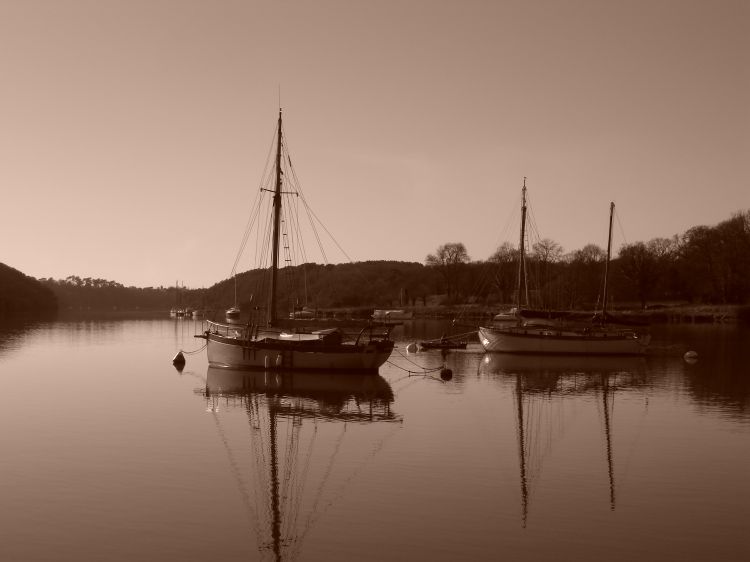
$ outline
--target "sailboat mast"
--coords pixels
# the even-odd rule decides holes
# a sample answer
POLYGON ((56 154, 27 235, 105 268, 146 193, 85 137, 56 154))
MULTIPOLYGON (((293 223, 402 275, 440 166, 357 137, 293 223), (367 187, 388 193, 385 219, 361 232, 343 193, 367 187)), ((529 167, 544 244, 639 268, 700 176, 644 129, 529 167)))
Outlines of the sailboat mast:
POLYGON ((525 258, 525 228, 527 207, 526 202, 526 177, 524 177, 522 192, 521 225, 520 231, 519 254, 519 264, 517 288, 517 307, 520 312, 522 299, 521 296, 522 289, 524 290, 525 298, 525 302, 527 306, 529 302, 528 291, 528 286, 526 281, 525 258))
POLYGON ((268 325, 272 325, 276 319, 276 301, 277 279, 279 251, 281 204, 281 188, 282 178, 281 163, 282 141, 282 114, 280 108, 279 112, 276 163, 276 182, 273 200, 273 230, 272 265, 270 291, 270 298, 268 310, 268 325))
POLYGON ((610 206, 609 227, 608 234, 607 257, 605 267, 602 313, 603 320, 606 320, 606 316, 608 296, 608 281, 609 265, 611 257, 611 247, 612 235, 613 215, 615 206, 614 202, 610 202, 610 206))

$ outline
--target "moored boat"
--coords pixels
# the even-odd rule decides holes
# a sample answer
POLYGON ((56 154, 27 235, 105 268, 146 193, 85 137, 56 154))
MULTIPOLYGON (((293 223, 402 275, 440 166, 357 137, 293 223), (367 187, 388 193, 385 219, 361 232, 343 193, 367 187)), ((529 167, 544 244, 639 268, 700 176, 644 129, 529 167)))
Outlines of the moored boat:
POLYGON ((405 320, 411 320, 413 317, 413 312, 397 309, 399 310, 375 309, 371 317, 375 320, 385 322, 399 322, 405 320))
MULTIPOLYGON (((208 328, 201 337, 207 339, 207 353, 210 366, 238 369, 297 370, 314 370, 344 373, 353 372, 375 372, 390 356, 395 343, 390 339, 390 327, 371 323, 355 334, 347 333, 337 327, 329 326, 325 329, 314 329, 307 324, 295 327, 293 310, 283 321, 277 311, 279 298, 277 281, 282 235, 284 239, 285 262, 291 262, 288 240, 296 238, 283 229, 291 228, 297 220, 282 219, 282 195, 295 194, 307 206, 300 193, 282 132, 282 116, 280 110, 277 128, 274 173, 265 177, 275 179, 271 188, 261 188, 261 198, 266 193, 273 193, 269 236, 259 234, 261 240, 267 240, 271 246, 270 251, 262 254, 271 258, 270 267, 262 267, 269 275, 263 285, 268 291, 265 308, 256 302, 246 323, 226 324, 208 322, 208 328)), ((239 309, 233 307, 226 312, 228 321, 231 313, 239 319, 239 309)), ((291 209, 291 216, 296 217, 296 209, 291 209)))
POLYGON ((479 340, 486 351, 497 352, 543 354, 564 354, 639 355, 645 353, 650 341, 650 335, 630 327, 620 326, 608 322, 607 305, 607 288, 609 264, 611 253, 612 223, 615 203, 610 203, 609 232, 604 279, 603 304, 601 312, 587 322, 567 322, 564 314, 543 314, 528 312, 524 315, 523 304, 528 308, 528 297, 524 251, 526 210, 526 187, 524 178, 522 197, 521 230, 519 248, 519 264, 516 306, 508 312, 497 315, 491 325, 480 327, 478 331, 479 340))
POLYGON ((436 349, 447 350, 454 349, 466 349, 468 342, 461 340, 454 340, 446 338, 440 338, 442 339, 425 341, 418 343, 421 350, 436 349))

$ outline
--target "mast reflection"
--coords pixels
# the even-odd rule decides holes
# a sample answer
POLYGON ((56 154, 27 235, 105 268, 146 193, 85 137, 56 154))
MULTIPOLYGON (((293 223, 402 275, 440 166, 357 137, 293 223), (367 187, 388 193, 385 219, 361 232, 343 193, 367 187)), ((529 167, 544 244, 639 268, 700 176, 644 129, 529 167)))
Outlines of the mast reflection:
POLYGON ((616 502, 612 437, 612 411, 615 391, 622 388, 640 386, 646 380, 646 364, 644 358, 627 356, 572 356, 522 355, 486 353, 480 362, 479 374, 500 377, 508 377, 514 381, 513 394, 516 410, 521 500, 521 512, 522 526, 526 527, 529 512, 530 482, 535 468, 539 468, 542 459, 532 458, 532 453, 541 453, 538 446, 540 426, 539 420, 532 417, 541 415, 540 409, 550 410, 552 396, 562 400, 572 399, 587 394, 600 394, 603 408, 603 421, 609 488, 610 509, 614 511, 616 502))
MULTIPOLYGON (((346 456, 344 465, 355 472, 343 480, 342 486, 348 485, 362 468, 380 450, 383 441, 395 433, 402 419, 390 409, 395 398, 388 382, 379 375, 351 373, 261 372, 236 371, 208 367, 205 388, 200 390, 206 401, 206 409, 214 416, 233 468, 237 466, 236 456, 221 426, 219 412, 240 408, 246 413, 250 430, 249 449, 252 465, 248 473, 238 469, 234 470, 239 489, 243 494, 254 525, 261 558, 277 561, 295 559, 299 554, 305 537, 314 523, 334 501, 323 497, 336 485, 331 483, 338 459, 346 456), (347 454, 344 437, 353 433, 357 448, 362 449, 368 434, 360 435, 356 427, 384 422, 389 427, 380 441, 373 442, 372 452, 357 466, 347 454), (342 429, 335 432, 322 430, 321 423, 330 429, 334 425, 342 429), (305 484, 314 488, 313 494, 304 493, 305 484), (254 486, 246 486, 244 480, 252 481, 254 486), (253 491, 252 497, 245 491, 249 489, 253 491)), ((342 490, 338 490, 335 497, 340 497, 342 490)))

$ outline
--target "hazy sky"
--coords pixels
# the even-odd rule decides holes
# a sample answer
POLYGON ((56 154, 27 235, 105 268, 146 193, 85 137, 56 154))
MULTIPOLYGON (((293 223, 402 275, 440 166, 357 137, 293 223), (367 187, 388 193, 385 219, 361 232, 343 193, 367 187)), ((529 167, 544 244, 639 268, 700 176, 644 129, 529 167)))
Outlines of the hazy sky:
MULTIPOLYGON (((524 175, 538 232, 572 251, 590 242, 605 246, 608 203, 615 200, 626 242, 674 235, 700 224, 713 225, 750 206, 750 3, 746 0, 443 1, 59 0, 0 0, 0 261, 36 277, 92 276, 140 286, 173 284, 178 279, 195 288, 228 278, 260 180, 277 119, 280 88, 286 131, 297 174, 316 213, 353 260, 387 259, 421 261, 444 242, 464 242, 472 259, 486 259, 502 240, 516 241, 517 223, 511 224, 524 175)), ((342 255, 330 252, 331 261, 345 261, 342 255)))

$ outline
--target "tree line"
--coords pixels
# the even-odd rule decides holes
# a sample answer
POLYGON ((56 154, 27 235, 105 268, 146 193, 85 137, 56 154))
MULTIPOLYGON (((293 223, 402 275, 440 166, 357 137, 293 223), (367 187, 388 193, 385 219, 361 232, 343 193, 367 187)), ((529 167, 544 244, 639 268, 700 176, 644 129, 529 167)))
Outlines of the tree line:
MULTIPOLYGON (((680 235, 623 245, 610 262, 609 291, 612 301, 633 304, 644 309, 651 303, 747 304, 750 300, 750 211, 738 213, 715 226, 697 226, 680 235)), ((525 261, 529 282, 528 292, 531 306, 546 309, 592 309, 601 305, 606 251, 593 243, 567 254, 560 245, 551 239, 542 239, 525 250, 525 261)), ((425 264, 440 273, 441 289, 446 295, 446 303, 513 303, 517 298, 520 253, 517 246, 507 242, 498 247, 486 262, 472 262, 463 243, 446 243, 426 257, 425 264)))
MULTIPOLYGON (((301 309, 369 309, 374 308, 472 304, 493 307, 513 304, 517 298, 519 248, 507 242, 499 246, 487 260, 472 261, 463 242, 441 244, 424 262, 372 261, 332 265, 308 264, 284 269, 279 272, 278 308, 281 313, 301 309)), ((747 304, 750 300, 750 211, 744 211, 714 226, 696 226, 681 235, 628 244, 620 247, 610 264, 609 293, 613 302, 626 306, 643 308, 664 303, 747 304)), ((7 266, 0 267, 0 315, 20 310, 54 309, 57 304, 61 310, 167 310, 175 306, 221 310, 235 304, 235 282, 238 304, 244 310, 267 306, 262 300, 266 270, 251 270, 220 282, 207 289, 189 289, 174 287, 126 287, 114 281, 96 278, 72 276, 62 279, 43 278, 37 281, 7 266)), ((592 243, 568 253, 552 239, 542 239, 526 249, 526 266, 529 281, 528 292, 533 307, 551 309, 590 310, 600 306, 606 250, 592 243)))

